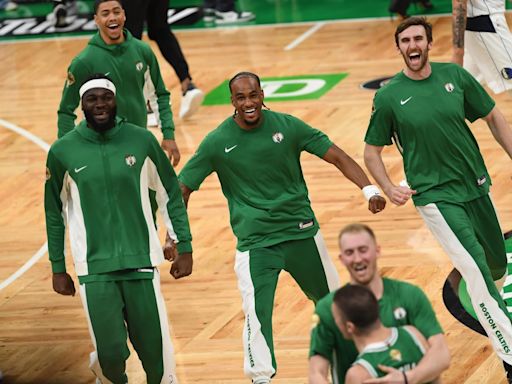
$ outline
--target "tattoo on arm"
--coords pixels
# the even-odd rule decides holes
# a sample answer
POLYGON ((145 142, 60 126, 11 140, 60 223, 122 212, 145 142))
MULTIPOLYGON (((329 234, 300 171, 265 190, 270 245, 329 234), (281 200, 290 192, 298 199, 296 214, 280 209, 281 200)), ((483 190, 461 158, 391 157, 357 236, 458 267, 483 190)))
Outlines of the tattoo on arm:
POLYGON ((467 0, 455 0, 452 2, 453 10, 453 23, 452 27, 453 33, 453 43, 454 47, 459 48, 464 48, 464 35, 466 24, 467 0))

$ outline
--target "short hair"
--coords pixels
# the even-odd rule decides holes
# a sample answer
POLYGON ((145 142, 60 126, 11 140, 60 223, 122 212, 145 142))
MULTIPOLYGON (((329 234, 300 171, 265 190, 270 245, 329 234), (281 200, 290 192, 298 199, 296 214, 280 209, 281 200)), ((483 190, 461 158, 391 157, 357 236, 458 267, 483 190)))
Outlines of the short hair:
POLYGON ((98 9, 101 3, 107 2, 110 1, 114 1, 118 2, 121 6, 124 9, 123 4, 121 0, 95 0, 93 10, 94 10, 94 14, 97 14, 98 9))
POLYGON ((348 284, 337 290, 334 295, 333 302, 335 306, 342 314, 344 320, 352 322, 360 331, 363 331, 372 328, 379 318, 379 304, 373 292, 362 286, 348 284))
POLYGON ((371 238, 376 242, 376 237, 373 230, 367 225, 366 224, 358 223, 353 223, 343 227, 338 236, 338 242, 340 242, 342 236, 348 233, 357 233, 364 232, 368 233, 371 238))
POLYGON ((412 26, 419 25, 424 27, 426 34, 428 44, 433 41, 432 27, 431 23, 427 21, 426 17, 415 16, 406 19, 401 22, 397 27, 395 33, 395 42, 397 47, 399 46, 399 42, 398 35, 406 29, 412 26))
POLYGON ((246 71, 244 71, 238 73, 231 78, 229 82, 229 86, 230 94, 232 91, 232 83, 237 80, 241 78, 245 78, 249 77, 250 78, 254 78, 257 82, 259 87, 260 86, 261 88, 261 82, 259 76, 254 73, 246 71))

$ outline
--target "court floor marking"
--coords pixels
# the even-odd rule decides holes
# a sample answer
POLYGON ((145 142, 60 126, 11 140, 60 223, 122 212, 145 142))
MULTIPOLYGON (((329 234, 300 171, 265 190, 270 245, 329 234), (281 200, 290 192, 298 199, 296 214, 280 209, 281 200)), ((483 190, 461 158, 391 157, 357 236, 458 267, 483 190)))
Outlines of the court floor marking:
POLYGON ((327 23, 325 22, 320 22, 315 24, 305 32, 303 34, 298 37, 284 48, 285 52, 293 49, 300 44, 309 37, 315 33, 327 23))
MULTIPOLYGON (((21 267, 14 273, 5 280, 0 283, 0 291, 2 290, 16 280, 28 270, 39 260, 44 256, 47 251, 47 243, 45 242, 35 254, 21 267)), ((36 136, 30 132, 20 127, 5 120, 0 119, 0 126, 1 126, 23 137, 32 142, 41 148, 46 152, 48 152, 50 145, 40 138, 36 136)))

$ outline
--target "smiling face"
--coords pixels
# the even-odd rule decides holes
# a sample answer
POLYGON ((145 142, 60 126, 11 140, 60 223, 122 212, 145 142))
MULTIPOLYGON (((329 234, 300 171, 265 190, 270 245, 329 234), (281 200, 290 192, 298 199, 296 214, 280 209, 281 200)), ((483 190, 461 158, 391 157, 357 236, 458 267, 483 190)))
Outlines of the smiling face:
POLYGON ((348 232, 343 234, 339 240, 340 252, 339 256, 341 261, 347 269, 351 278, 351 283, 361 285, 367 285, 375 279, 379 278, 377 271, 377 258, 380 254, 380 248, 370 234, 365 231, 360 231, 356 232, 348 232))
POLYGON ((94 19, 99 31, 102 38, 107 45, 123 43, 124 39, 123 29, 126 19, 125 13, 120 3, 116 0, 106 1, 99 4, 94 19))
POLYGON ((234 80, 231 85, 231 101, 236 110, 235 120, 241 128, 249 130, 255 127, 260 123, 262 116, 262 109, 264 96, 263 91, 257 81, 254 77, 244 76, 234 80))
POLYGON ((430 66, 428 60, 429 51, 432 47, 432 43, 428 41, 425 27, 421 25, 412 25, 398 34, 398 48, 403 58, 407 68, 405 70, 406 75, 412 78, 422 78, 430 74, 430 66))
POLYGON ((82 100, 82 107, 88 126, 99 132, 103 132, 111 128, 115 125, 116 107, 116 101, 114 93, 112 91, 102 88, 93 88, 84 93, 82 100))

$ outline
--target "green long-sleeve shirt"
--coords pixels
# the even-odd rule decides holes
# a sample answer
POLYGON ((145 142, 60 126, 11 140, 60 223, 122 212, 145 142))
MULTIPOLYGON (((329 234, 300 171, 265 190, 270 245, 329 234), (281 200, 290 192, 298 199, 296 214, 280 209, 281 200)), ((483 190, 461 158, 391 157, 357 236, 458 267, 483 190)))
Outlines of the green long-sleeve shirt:
POLYGON ((150 189, 156 192, 156 199, 171 238, 176 238, 178 253, 191 252, 191 237, 187 215, 176 175, 167 157, 151 132, 119 119, 115 127, 101 134, 91 129, 82 121, 75 129, 53 144, 47 157, 47 178, 45 186, 45 208, 49 255, 53 273, 65 272, 64 239, 66 224, 69 228, 71 248, 77 275, 83 276, 136 268, 155 266, 161 263, 164 259, 157 231, 154 224, 149 196, 150 189))
POLYGON ((117 115, 138 126, 146 127, 147 119, 146 100, 149 100, 159 122, 165 139, 174 139, 174 125, 170 103, 170 95, 166 88, 162 78, 157 60, 149 45, 133 37, 128 30, 124 30, 125 40, 122 44, 107 45, 102 39, 99 33, 93 36, 85 49, 80 52, 72 61, 69 67, 58 112, 58 138, 62 137, 74 128, 76 116, 75 111, 80 102, 79 90, 84 81, 95 73, 102 73, 108 76, 116 86, 117 115))

